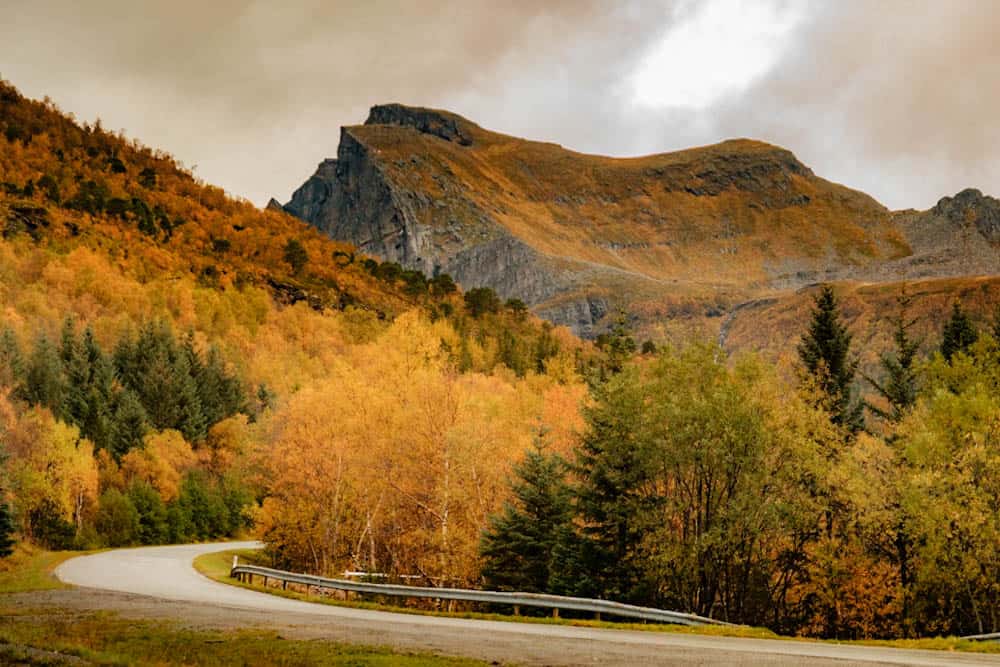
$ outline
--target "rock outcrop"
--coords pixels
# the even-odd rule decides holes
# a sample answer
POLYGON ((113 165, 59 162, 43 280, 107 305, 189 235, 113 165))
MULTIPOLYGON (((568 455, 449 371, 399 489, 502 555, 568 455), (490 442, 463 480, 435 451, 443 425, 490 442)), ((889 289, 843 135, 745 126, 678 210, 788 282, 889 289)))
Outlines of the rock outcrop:
POLYGON ((325 160, 283 208, 337 239, 354 243, 361 251, 432 275, 446 271, 466 288, 490 286, 502 296, 522 298, 539 315, 589 337, 600 331, 615 308, 627 308, 642 322, 651 323, 669 313, 699 313, 710 319, 736 304, 825 280, 887 280, 999 270, 1000 202, 971 189, 942 200, 932 211, 891 213, 868 195, 820 179, 788 150, 743 138, 696 149, 628 160, 573 153, 557 145, 528 141, 487 131, 465 118, 443 111, 392 104, 373 107, 365 124, 342 128, 337 158, 325 160))

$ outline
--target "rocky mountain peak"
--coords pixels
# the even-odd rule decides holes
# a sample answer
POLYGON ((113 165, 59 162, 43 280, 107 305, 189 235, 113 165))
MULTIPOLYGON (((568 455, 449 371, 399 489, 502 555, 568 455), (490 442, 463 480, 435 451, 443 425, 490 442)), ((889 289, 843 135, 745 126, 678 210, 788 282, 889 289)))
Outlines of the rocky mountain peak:
POLYGON ((444 111, 419 107, 412 107, 394 103, 393 104, 377 105, 372 107, 365 125, 389 125, 411 127, 422 133, 429 134, 463 146, 472 146, 476 125, 456 114, 444 111))
POLYGON ((972 223, 983 236, 993 243, 1000 243, 1000 200, 983 194, 979 189, 969 188, 958 193, 953 197, 943 197, 932 210, 935 214, 945 217, 951 222, 957 225, 972 223))

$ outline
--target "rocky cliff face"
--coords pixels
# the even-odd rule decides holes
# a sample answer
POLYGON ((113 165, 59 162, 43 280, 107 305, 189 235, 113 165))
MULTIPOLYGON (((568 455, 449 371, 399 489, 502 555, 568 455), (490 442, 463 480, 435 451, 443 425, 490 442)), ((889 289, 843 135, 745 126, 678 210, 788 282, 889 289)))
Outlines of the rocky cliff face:
POLYGON ((343 128, 336 159, 325 160, 283 208, 335 238, 355 243, 363 252, 432 274, 447 272, 465 287, 490 286, 503 296, 522 298, 538 314, 586 336, 600 331, 610 311, 622 306, 647 325, 672 312, 711 319, 741 302, 827 280, 893 280, 979 270, 996 272, 1000 225, 1000 202, 971 190, 943 200, 930 212, 891 213, 867 195, 822 180, 787 150, 750 140, 734 140, 703 148, 633 159, 615 159, 574 153, 555 145, 527 141, 490 132, 450 112, 391 104, 373 107, 365 125, 343 128))

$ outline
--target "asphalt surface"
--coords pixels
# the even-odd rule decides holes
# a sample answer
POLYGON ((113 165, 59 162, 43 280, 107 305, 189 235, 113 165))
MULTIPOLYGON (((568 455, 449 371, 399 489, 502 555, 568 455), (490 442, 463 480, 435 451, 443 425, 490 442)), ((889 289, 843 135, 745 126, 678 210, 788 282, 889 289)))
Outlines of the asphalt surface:
POLYGON ((71 559, 55 570, 61 581, 87 589, 89 603, 139 615, 178 619, 189 624, 219 627, 263 627, 276 629, 283 635, 389 646, 405 650, 426 650, 505 663, 541 665, 808 665, 815 667, 830 665, 1000 665, 1000 655, 908 650, 815 642, 734 638, 424 616, 339 607, 293 600, 230 586, 207 579, 192 569, 195 556, 220 550, 254 548, 258 543, 240 542, 115 550, 71 559))

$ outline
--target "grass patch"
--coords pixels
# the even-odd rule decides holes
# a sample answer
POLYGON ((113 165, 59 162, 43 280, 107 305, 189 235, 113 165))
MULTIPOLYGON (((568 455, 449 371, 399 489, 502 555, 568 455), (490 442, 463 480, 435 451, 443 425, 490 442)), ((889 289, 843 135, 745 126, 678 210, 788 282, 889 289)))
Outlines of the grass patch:
POLYGON ((55 577, 54 572, 55 568, 64 561, 87 552, 68 551, 54 552, 46 551, 26 544, 17 544, 14 554, 4 559, 0 559, 0 593, 14 593, 63 588, 68 587, 55 577))
POLYGON ((505 614, 464 611, 454 612, 431 610, 360 600, 344 600, 323 596, 307 596, 299 592, 242 583, 229 577, 233 555, 238 555, 241 563, 268 566, 259 550, 232 550, 199 556, 194 563, 197 570, 212 579, 230 585, 287 598, 329 605, 401 613, 496 621, 562 625, 599 628, 747 638, 807 641, 874 646, 904 649, 953 651, 1000 654, 1000 642, 977 642, 951 637, 881 640, 828 640, 800 637, 781 636, 768 629, 748 626, 688 626, 650 623, 620 622, 538 616, 516 616, 505 614))
POLYGON ((126 620, 110 612, 76 614, 53 608, 35 609, 9 608, 0 601, 0 664, 50 665, 55 664, 72 664, 78 660, 105 665, 157 664, 162 665, 325 665, 431 667, 460 667, 486 664, 478 661, 437 656, 425 653, 396 652, 385 648, 372 648, 325 641, 288 640, 273 632, 249 631, 229 632, 189 630, 172 623, 126 620))

